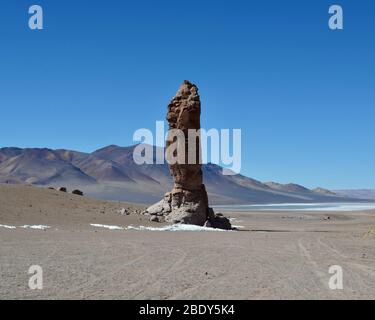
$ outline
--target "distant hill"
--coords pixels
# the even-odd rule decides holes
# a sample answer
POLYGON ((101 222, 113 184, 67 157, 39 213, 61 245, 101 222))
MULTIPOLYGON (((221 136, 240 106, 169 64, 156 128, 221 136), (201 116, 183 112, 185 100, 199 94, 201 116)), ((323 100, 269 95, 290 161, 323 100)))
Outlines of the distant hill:
POLYGON ((334 192, 327 189, 322 188, 320 187, 316 188, 311 190, 316 193, 318 193, 324 195, 329 195, 334 196, 338 194, 334 192))
POLYGON ((375 200, 375 189, 357 189, 353 190, 335 190, 334 192, 339 195, 342 196, 355 198, 362 199, 366 199, 375 200))
MULTIPOLYGON (((89 153, 61 149, 57 150, 33 148, 24 149, 16 148, 0 148, 0 183, 17 183, 61 187, 80 188, 87 194, 98 198, 127 201, 141 203, 151 203, 160 199, 162 195, 172 187, 172 181, 167 164, 136 165, 133 160, 133 151, 136 146, 124 147, 112 145, 89 153)), ((274 182, 264 183, 241 175, 227 176, 222 175, 222 168, 214 164, 205 164, 203 168, 204 182, 207 188, 211 204, 237 204, 270 203, 321 202, 351 201, 356 200, 345 195, 340 195, 322 188, 311 190, 296 184, 281 184, 274 182)))
POLYGON ((313 191, 300 185, 291 183, 287 184, 281 184, 274 182, 265 182, 267 183, 263 183, 270 188, 275 190, 279 190, 287 192, 300 193, 310 193, 313 191))

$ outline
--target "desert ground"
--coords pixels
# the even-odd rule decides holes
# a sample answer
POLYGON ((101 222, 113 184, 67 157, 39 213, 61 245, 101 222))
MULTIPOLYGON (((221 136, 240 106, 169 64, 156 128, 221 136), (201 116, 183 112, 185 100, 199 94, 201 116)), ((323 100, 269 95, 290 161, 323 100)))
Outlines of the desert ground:
POLYGON ((103 201, 38 187, 14 185, 0 185, 0 299, 375 299, 375 211, 349 212, 225 212, 239 231, 154 231, 125 229, 129 226, 163 227, 163 224, 151 223, 141 213, 145 206, 119 202, 103 201), (31 290, 28 286, 29 277, 28 270, 31 265, 40 265, 43 270, 43 290, 31 290), (343 290, 330 290, 328 284, 331 275, 328 271, 331 265, 340 265, 343 270, 343 290), (113 230, 91 225, 121 226, 123 229, 113 230), (48 229, 30 229, 24 225, 46 225, 48 229), (123 207, 131 214, 120 214, 123 207))

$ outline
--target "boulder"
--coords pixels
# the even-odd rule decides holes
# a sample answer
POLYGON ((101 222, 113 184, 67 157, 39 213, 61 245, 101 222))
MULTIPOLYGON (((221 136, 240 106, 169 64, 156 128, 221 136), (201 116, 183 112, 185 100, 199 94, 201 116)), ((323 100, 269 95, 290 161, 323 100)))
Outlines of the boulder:
POLYGON ((215 217, 213 218, 208 219, 205 224, 206 227, 209 227, 217 229, 231 230, 233 229, 231 225, 230 220, 222 215, 215 215, 215 217))
POLYGON ((84 195, 82 191, 77 189, 75 190, 73 190, 72 193, 73 194, 77 195, 82 196, 84 195))
POLYGON ((129 209, 123 208, 119 210, 118 209, 118 213, 122 215, 130 215, 130 213, 131 213, 129 209))
POLYGON ((152 217, 151 215, 150 221, 153 222, 159 222, 159 220, 158 216, 154 215, 152 217))

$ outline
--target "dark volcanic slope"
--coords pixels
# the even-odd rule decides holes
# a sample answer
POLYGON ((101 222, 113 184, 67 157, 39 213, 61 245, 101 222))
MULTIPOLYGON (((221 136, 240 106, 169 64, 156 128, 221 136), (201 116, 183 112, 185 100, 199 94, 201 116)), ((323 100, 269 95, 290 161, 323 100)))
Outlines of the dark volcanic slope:
MULTIPOLYGON (((133 160, 133 151, 136 146, 122 147, 112 145, 95 151, 91 154, 67 150, 4 148, 0 149, 0 183, 25 183, 38 185, 65 186, 72 188, 81 188, 88 194, 98 198, 129 201, 141 203, 150 203, 159 199, 165 192, 171 188, 172 182, 167 164, 160 165, 152 164, 136 165, 133 160)), ((283 185, 274 182, 264 183, 241 175, 227 176, 222 175, 222 168, 214 164, 208 164, 203 166, 204 181, 208 191, 211 203, 218 204, 282 203, 289 202, 328 202, 353 200, 346 197, 340 196, 321 188, 310 190, 302 186, 294 184, 283 185)), ((154 156, 156 150, 154 146, 154 156)))

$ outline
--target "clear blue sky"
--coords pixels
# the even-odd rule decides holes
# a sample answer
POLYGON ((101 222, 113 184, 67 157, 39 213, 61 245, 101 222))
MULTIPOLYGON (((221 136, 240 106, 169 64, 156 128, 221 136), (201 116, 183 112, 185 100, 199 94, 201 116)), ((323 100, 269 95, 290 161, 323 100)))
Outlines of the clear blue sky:
POLYGON ((4 0, 0 9, 0 105, 1 111, 0 146, 67 148, 85 151, 91 151, 109 144, 131 145, 133 131, 143 127, 153 129, 157 120, 164 120, 167 104, 182 81, 187 78, 199 86, 202 100, 203 124, 205 128, 241 128, 243 137, 242 173, 262 181, 295 182, 311 187, 320 186, 331 188, 375 188, 375 43, 375 2, 371 0, 238 1, 202 0, 178 1, 174 0, 108 1, 59 0, 48 1, 4 0), (344 8, 344 31, 331 31, 328 27, 328 6, 339 3, 344 8), (28 7, 33 4, 41 4, 44 10, 44 31, 31 31, 28 27, 28 7))

